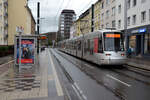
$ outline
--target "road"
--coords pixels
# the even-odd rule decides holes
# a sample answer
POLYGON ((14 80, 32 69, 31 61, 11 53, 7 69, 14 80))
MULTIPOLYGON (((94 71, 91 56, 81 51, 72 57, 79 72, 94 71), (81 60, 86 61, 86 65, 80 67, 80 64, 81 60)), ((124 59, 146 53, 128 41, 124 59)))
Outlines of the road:
POLYGON ((60 65, 59 65, 61 69, 62 69, 70 83, 71 84, 69 89, 66 88, 70 97, 71 100, 77 100, 72 98, 73 96, 71 95, 75 94, 79 100, 149 100, 150 96, 149 94, 150 92, 150 75, 148 71, 139 70, 128 66, 100 66, 84 61, 61 52, 56 49, 52 49, 50 50, 53 55, 55 59, 60 65))

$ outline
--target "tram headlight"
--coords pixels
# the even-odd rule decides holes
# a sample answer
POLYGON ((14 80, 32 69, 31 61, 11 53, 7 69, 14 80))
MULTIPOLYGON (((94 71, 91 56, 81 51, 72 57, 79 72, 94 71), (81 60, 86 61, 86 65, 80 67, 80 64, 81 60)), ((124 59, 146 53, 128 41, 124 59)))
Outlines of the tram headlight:
POLYGON ((104 54, 107 56, 111 56, 111 54, 104 54))
POLYGON ((125 56, 125 54, 121 54, 121 56, 125 56))

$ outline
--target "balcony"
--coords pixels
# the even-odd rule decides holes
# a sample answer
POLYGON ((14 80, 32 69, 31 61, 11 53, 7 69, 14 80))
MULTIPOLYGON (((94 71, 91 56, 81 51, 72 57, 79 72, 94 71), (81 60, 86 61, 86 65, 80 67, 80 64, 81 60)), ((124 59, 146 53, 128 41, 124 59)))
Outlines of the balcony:
POLYGON ((8 39, 8 34, 4 34, 4 39, 8 39))
POLYGON ((8 1, 6 0, 4 0, 4 7, 8 7, 8 1))
POLYGON ((6 29, 8 27, 8 23, 5 23, 4 26, 6 29))
POLYGON ((8 13, 6 12, 4 12, 4 17, 8 17, 8 13))

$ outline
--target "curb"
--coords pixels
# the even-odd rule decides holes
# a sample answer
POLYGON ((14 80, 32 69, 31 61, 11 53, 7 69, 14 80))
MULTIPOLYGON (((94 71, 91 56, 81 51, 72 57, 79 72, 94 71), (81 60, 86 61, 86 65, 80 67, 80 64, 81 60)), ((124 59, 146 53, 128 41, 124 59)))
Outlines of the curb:
POLYGON ((150 71, 150 66, 146 65, 137 64, 135 63, 130 63, 130 62, 126 64, 128 67, 132 67, 137 68, 143 70, 150 71), (148 67, 149 67, 149 68, 148 69, 148 67))

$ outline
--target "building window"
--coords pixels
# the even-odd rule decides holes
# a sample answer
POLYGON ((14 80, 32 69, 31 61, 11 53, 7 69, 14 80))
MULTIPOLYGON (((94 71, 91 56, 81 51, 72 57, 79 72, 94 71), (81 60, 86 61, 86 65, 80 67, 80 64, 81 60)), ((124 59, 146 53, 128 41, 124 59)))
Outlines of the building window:
POLYGON ((135 25, 136 23, 136 15, 133 15, 132 23, 133 22, 132 24, 135 25))
POLYGON ((145 37, 144 42, 145 40, 144 47, 144 54, 150 54, 150 34, 146 34, 145 37))
POLYGON ((131 49, 133 54, 135 54, 136 44, 136 36, 134 35, 135 36, 130 36, 129 39, 129 46, 131 49))
POLYGON ((109 17, 109 10, 107 10, 106 13, 106 19, 110 18, 109 17))
POLYGON ((133 0, 133 7, 136 6, 137 2, 137 0, 133 0))
POLYGON ((127 3, 127 8, 130 9, 131 1, 132 0, 128 0, 127 3))
POLYGON ((0 3, 0 10, 2 10, 2 3, 0 3))
POLYGON ((102 21, 104 18, 104 13, 102 13, 102 21))
POLYGON ((102 9, 104 8, 104 3, 103 1, 101 5, 102 9))
POLYGON ((106 23, 106 28, 109 28, 109 23, 106 23))
POLYGON ((112 22, 112 28, 115 28, 116 25, 116 21, 114 19, 112 22))
POLYGON ((115 0, 112 0, 112 2, 115 2, 115 0))
POLYGON ((146 11, 142 11, 144 12, 141 12, 141 21, 142 23, 146 21, 146 11))
POLYGON ((104 25, 101 25, 101 29, 105 28, 104 27, 104 25))
POLYGON ((112 10, 112 16, 115 16, 115 7, 113 7, 112 10))
POLYGON ((2 15, 0 15, 0 20, 2 23, 2 15))
POLYGON ((0 33, 2 33, 2 27, 0 27, 0 33))
POLYGON ((147 1, 145 0, 141 0, 141 3, 145 3, 147 1))
POLYGON ((106 0, 106 5, 110 4, 109 3, 109 0, 106 0))
POLYGON ((118 23, 118 27, 120 30, 121 26, 121 20, 119 20, 118 23))
POLYGON ((150 20, 150 8, 149 10, 149 22, 150 20))
POLYGON ((119 5, 118 8, 118 13, 121 13, 121 5, 119 5))
POLYGON ((130 26, 130 17, 128 17, 127 20, 127 25, 130 26))

